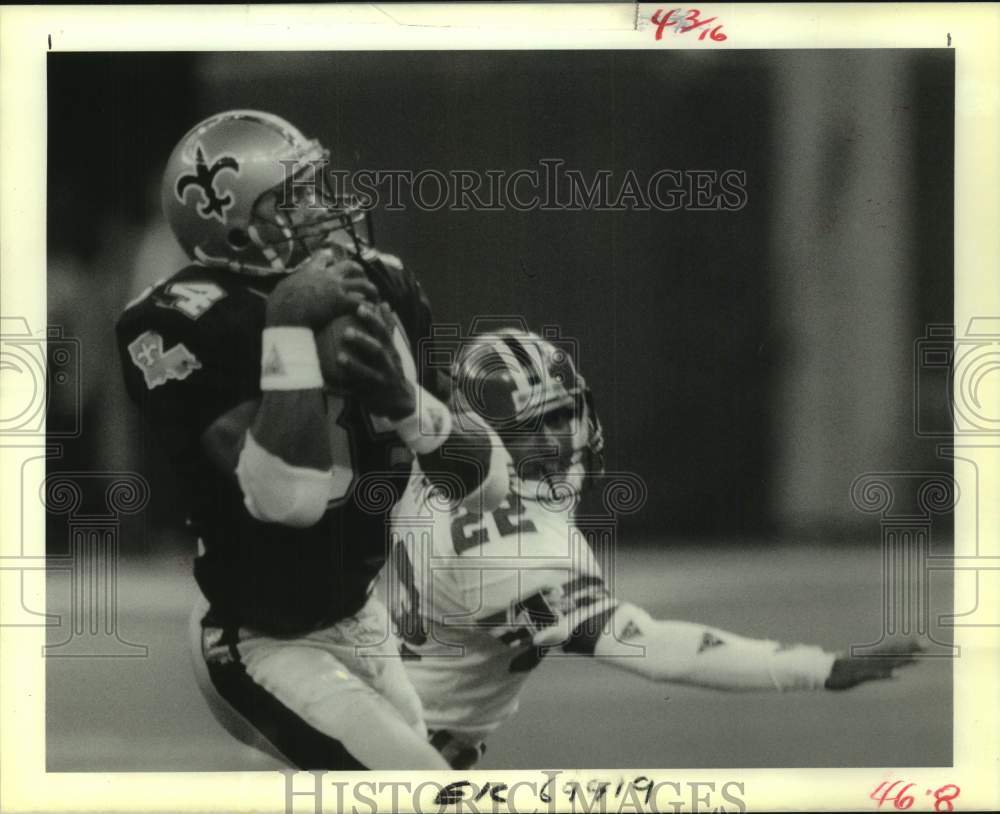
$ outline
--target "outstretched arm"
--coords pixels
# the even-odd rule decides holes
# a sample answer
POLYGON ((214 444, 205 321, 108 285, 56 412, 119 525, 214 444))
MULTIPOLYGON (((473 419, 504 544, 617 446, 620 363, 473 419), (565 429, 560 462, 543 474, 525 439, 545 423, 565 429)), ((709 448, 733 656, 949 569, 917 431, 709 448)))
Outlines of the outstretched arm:
POLYGON ((681 621, 653 619, 646 611, 629 603, 621 603, 600 635, 594 637, 574 636, 565 647, 566 651, 587 653, 607 663, 656 681, 679 683, 730 691, 846 689, 869 680, 891 678, 895 668, 914 662, 913 655, 921 648, 914 642, 897 643, 878 656, 853 657, 827 652, 820 647, 798 644, 789 646, 776 641, 752 639, 712 627, 681 621))

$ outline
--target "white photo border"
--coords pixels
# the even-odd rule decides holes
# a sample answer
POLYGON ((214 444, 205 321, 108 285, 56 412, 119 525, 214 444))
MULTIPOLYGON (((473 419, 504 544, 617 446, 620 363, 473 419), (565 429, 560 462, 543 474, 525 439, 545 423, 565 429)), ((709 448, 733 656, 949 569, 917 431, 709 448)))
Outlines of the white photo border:
MULTIPOLYGON (((955 177, 955 325, 966 326, 973 317, 1000 317, 1000 155, 997 150, 1000 112, 1000 6, 993 4, 706 4, 698 7, 725 22, 725 42, 656 40, 649 20, 657 5, 615 4, 353 5, 2 7, 0 17, 0 304, 4 316, 20 317, 43 334, 46 321, 46 56, 49 51, 331 50, 331 43, 345 43, 351 50, 436 49, 634 49, 941 48, 948 44, 956 50, 955 177)), ((978 471, 978 501, 961 501, 955 515, 956 555, 991 555, 994 571, 980 577, 978 617, 993 624, 954 629, 963 654, 954 663, 954 766, 937 768, 813 769, 709 769, 561 772, 558 781, 617 780, 642 775, 667 783, 737 783, 748 810, 875 810, 868 793, 884 779, 912 778, 920 790, 952 783, 962 787, 955 811, 1000 807, 1000 658, 999 551, 988 548, 1000 538, 998 511, 1000 436, 954 441, 978 471)), ((313 778, 307 773, 45 773, 44 628, 0 626, 0 809, 6 812, 251 812, 314 811, 313 778)), ((22 465, 45 445, 0 436, 0 472, 4 509, 0 514, 0 555, 44 558, 44 512, 39 502, 20 500, 22 465)), ((330 774, 321 810, 372 810, 363 799, 379 798, 379 810, 392 810, 394 782, 425 780, 442 785, 459 780, 544 784, 550 775, 540 771, 480 771, 446 775, 403 773, 330 774), (332 781, 349 781, 346 795, 338 800, 332 781), (358 782, 364 782, 363 798, 351 799, 358 782)), ((500 805, 488 810, 568 810, 566 800, 536 801, 525 791, 512 808, 500 805)), ((25 581, 23 600, 30 607, 45 608, 44 579, 25 581)), ((3 603, 21 601, 13 576, 0 570, 3 603)), ((956 597, 973 584, 956 573, 956 597)), ((967 478, 970 468, 956 466, 955 479, 967 478)), ((406 797, 397 797, 397 810, 406 810, 406 797)), ((922 794, 912 811, 926 805, 922 794)))

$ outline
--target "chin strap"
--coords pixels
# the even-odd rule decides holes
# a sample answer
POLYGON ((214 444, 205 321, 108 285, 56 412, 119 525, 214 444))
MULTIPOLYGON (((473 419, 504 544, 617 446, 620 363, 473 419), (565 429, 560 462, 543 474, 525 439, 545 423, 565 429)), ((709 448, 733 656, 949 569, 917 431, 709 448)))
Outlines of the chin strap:
MULTIPOLYGON (((530 480, 515 476, 512 471, 511 482, 511 491, 523 500, 541 504, 550 511, 557 512, 568 511, 575 508, 581 497, 581 492, 577 485, 563 480, 557 480, 555 476, 548 476, 539 480, 530 480)), ((559 474, 559 478, 565 477, 559 474)))
POLYGON ((226 268, 231 271, 257 277, 272 276, 289 273, 279 259, 277 264, 270 267, 243 262, 233 259, 212 256, 207 254, 199 247, 195 247, 194 254, 198 262, 205 266, 226 268))

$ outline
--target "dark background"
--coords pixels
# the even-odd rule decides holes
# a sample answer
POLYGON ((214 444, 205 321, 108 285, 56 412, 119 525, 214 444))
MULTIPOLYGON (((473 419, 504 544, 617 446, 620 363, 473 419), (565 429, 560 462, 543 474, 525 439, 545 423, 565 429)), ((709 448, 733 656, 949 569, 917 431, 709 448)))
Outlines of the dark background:
MULTIPOLYGON (((560 158, 587 177, 609 168, 614 190, 630 168, 642 182, 659 169, 740 169, 747 173, 748 204, 740 212, 427 212, 415 208, 375 214, 379 247, 399 255, 419 275, 432 299, 437 321, 467 324, 474 315, 522 314, 534 328, 552 324, 577 341, 582 369, 594 389, 609 442, 609 467, 639 473, 650 487, 648 507, 632 521, 641 531, 670 536, 840 534, 866 520, 849 505, 849 482, 866 470, 940 467, 931 444, 920 444, 911 432, 913 375, 909 346, 929 323, 951 321, 953 51, 896 52, 427 52, 251 54, 56 54, 49 57, 49 247, 51 320, 83 340, 85 430, 79 443, 68 445, 63 464, 104 462, 141 470, 158 465, 130 452, 135 420, 122 398, 110 327, 123 304, 180 260, 158 212, 159 175, 168 152, 193 122, 222 108, 255 107, 279 113, 332 149, 333 165, 347 169, 538 169, 539 158, 560 158), (893 189, 877 183, 886 224, 861 236, 870 268, 838 255, 870 217, 862 211, 867 162, 900 164, 893 189), (802 130, 798 92, 825 118, 801 175, 786 141, 802 130), (891 119, 878 98, 861 99, 850 78, 875 67, 897 84, 891 119), (830 421, 796 429, 788 394, 814 399, 830 421), (809 243, 812 232, 832 246, 826 257, 781 257, 791 239, 809 243), (818 297, 820 312, 848 316, 796 326, 798 301, 818 297), (876 402, 858 416, 874 379, 896 402, 876 402), (796 432, 835 447, 796 453, 796 432), (815 213, 806 210, 788 212, 788 194, 809 196, 815 213), (782 493, 811 469, 811 493, 782 493), (889 309, 894 323, 872 333, 865 319, 883 320, 889 309), (847 347, 859 331, 871 334, 863 348, 847 347), (865 315, 865 304, 881 300, 878 311, 865 315)), ((151 516, 166 522, 177 507, 158 477, 151 516)))

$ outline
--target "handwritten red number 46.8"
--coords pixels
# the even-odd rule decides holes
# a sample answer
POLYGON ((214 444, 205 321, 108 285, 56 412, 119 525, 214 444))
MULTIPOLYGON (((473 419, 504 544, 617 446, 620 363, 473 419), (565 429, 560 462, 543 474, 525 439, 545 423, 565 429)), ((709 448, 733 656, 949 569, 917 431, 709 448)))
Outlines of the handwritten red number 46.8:
MULTIPOLYGON (((896 787, 904 781, 898 780, 891 783, 884 781, 869 795, 870 799, 877 801, 877 808, 881 808, 887 802, 891 802, 894 808, 900 810, 908 809, 913 806, 915 799, 914 795, 907 792, 917 784, 909 783, 896 790, 896 787)), ((928 789, 925 794, 934 798, 934 812, 950 812, 955 810, 953 800, 959 796, 960 788, 953 784, 946 784, 934 790, 928 789)))
POLYGON ((656 26, 655 39, 661 40, 665 28, 676 26, 674 33, 683 34, 701 28, 698 40, 704 40, 707 36, 713 41, 717 42, 726 41, 727 35, 722 32, 722 24, 717 25, 710 29, 707 26, 716 20, 716 17, 711 17, 704 20, 700 19, 700 10, 692 9, 685 11, 679 8, 675 8, 664 14, 662 9, 658 9, 651 17, 652 24, 656 26))

